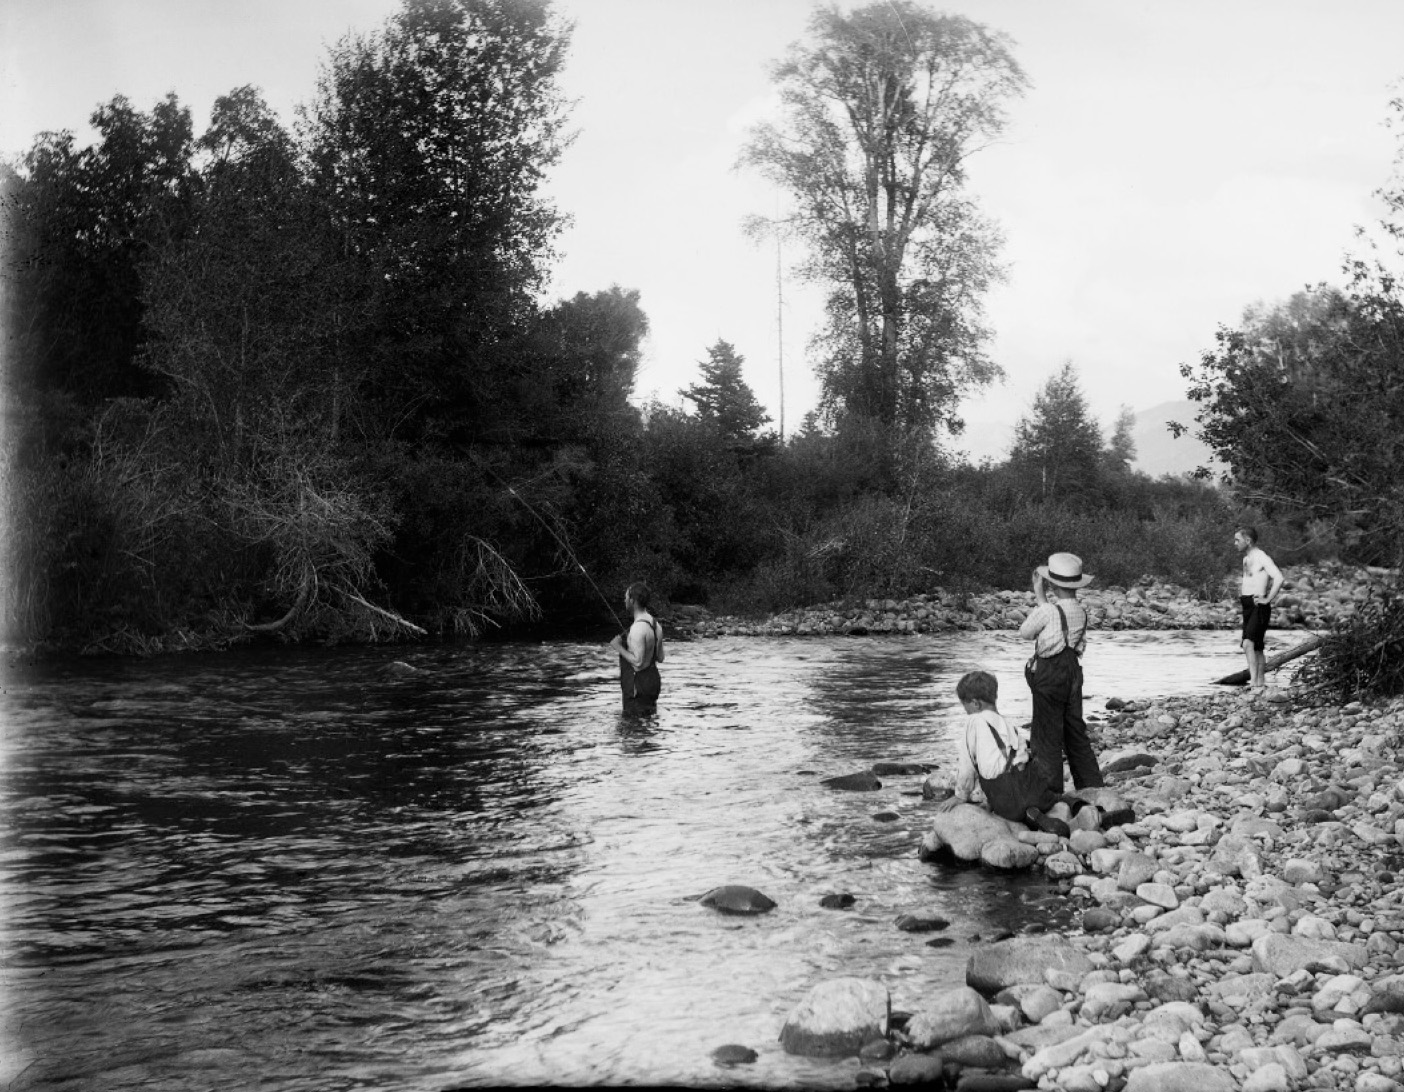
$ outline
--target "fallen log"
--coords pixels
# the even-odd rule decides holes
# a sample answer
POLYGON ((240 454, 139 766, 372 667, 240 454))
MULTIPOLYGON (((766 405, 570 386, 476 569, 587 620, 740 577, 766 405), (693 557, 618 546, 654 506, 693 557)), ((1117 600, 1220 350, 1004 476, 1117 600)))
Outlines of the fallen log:
MULTIPOLYGON (((1283 652, 1268 659, 1265 663, 1265 671, 1274 670, 1286 663, 1320 647, 1324 640, 1323 636, 1313 636, 1283 652)), ((1215 685, 1245 685, 1249 680, 1249 672, 1245 669, 1217 680, 1215 685)))

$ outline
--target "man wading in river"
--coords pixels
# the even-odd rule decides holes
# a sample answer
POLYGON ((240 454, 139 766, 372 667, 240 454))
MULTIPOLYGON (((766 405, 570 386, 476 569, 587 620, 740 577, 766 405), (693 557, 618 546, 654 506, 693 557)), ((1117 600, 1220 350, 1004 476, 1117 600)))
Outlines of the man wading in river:
POLYGON ((1262 689, 1265 685, 1265 636, 1269 623, 1272 603, 1280 592, 1284 581, 1283 575, 1270 557, 1257 546, 1258 533, 1255 528, 1246 526, 1237 529, 1234 538, 1235 547, 1243 553, 1240 588, 1240 601, 1243 613, 1241 644, 1247 662, 1250 689, 1262 689))
POLYGON ((649 612, 650 591, 646 584, 635 582, 625 592, 625 606, 632 614, 633 620, 626 634, 613 638, 609 647, 619 656, 623 707, 626 713, 641 714, 654 712, 661 689, 661 677, 656 666, 664 660, 662 627, 649 612))

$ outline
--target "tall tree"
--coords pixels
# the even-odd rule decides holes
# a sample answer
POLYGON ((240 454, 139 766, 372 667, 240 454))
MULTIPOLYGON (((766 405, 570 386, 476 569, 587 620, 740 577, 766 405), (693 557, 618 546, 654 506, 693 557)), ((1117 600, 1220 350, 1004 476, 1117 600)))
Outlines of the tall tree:
POLYGON ((567 142, 563 128, 566 106, 555 83, 568 43, 568 29, 555 21, 546 0, 408 0, 380 34, 345 39, 332 52, 307 119, 313 176, 343 237, 341 246, 373 272, 363 306, 378 326, 373 393, 404 434, 435 420, 438 428, 468 438, 494 418, 499 375, 512 369, 506 343, 531 317, 561 218, 540 191, 546 173, 567 142))
POLYGON ((997 234, 966 193, 966 160, 1004 129, 1003 102, 1021 93, 1026 82, 1004 36, 962 17, 934 14, 912 0, 886 0, 844 14, 834 5, 815 12, 809 42, 796 44, 773 72, 786 114, 783 124, 758 127, 741 159, 789 193, 795 210, 783 227, 808 245, 809 258, 801 273, 829 287, 826 331, 818 339, 824 404, 831 420, 847 413, 874 418, 886 425, 920 429, 957 422, 954 412, 962 393, 990 382, 1000 372, 983 351, 989 334, 982 324, 982 296, 999 272, 994 262, 997 234))
POLYGON ((699 416, 714 423, 724 438, 733 442, 752 438, 757 430, 771 420, 756 399, 752 390, 742 376, 743 357, 737 353, 733 345, 722 338, 707 350, 707 359, 698 363, 702 373, 702 382, 688 387, 680 393, 697 406, 699 416))
POLYGON ((193 193, 192 127, 189 113, 172 94, 143 114, 121 95, 96 109, 90 118, 99 140, 80 150, 70 132, 40 134, 8 182, 9 239, 7 276, 13 278, 14 324, 10 325, 14 366, 22 381, 37 388, 61 391, 89 405, 111 397, 152 393, 151 377, 134 363, 144 337, 138 268, 152 246, 179 234, 193 193))
POLYGON ((639 412, 628 404, 641 359, 642 342, 648 331, 648 320, 639 303, 639 291, 616 286, 592 293, 579 292, 569 300, 561 300, 540 314, 526 340, 534 366, 520 373, 521 387, 513 398, 526 418, 516 423, 519 434, 531 434, 559 442, 579 442, 640 428, 639 412))
POLYGON ((1038 493, 1045 499, 1074 496, 1093 489, 1097 482, 1102 446, 1101 430, 1090 413, 1073 362, 1067 361, 1045 383, 1035 397, 1031 411, 1017 422, 1010 457, 1011 465, 1035 482, 1038 493))

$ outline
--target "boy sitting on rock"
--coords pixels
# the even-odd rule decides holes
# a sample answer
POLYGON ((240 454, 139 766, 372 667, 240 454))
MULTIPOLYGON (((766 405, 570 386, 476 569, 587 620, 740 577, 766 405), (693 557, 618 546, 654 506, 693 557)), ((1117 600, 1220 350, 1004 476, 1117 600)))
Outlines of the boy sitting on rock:
POLYGON ((957 695, 967 715, 958 743, 958 765, 954 795, 940 804, 937 810, 948 811, 971 800, 977 781, 990 811, 1006 819, 1067 838, 1071 834, 1067 823, 1046 813, 1058 800, 1070 799, 1057 796, 1050 787, 1050 779, 1040 760, 1031 755, 1026 735, 1009 725, 997 710, 998 681, 988 672, 977 670, 966 674, 957 683, 957 695))

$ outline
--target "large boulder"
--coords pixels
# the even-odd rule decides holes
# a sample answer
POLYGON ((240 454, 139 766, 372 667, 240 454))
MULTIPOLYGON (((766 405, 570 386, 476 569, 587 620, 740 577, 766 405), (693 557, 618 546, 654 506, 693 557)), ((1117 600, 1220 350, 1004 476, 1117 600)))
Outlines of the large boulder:
POLYGON ((1071 795, 1095 806, 1103 815, 1120 817, 1118 822, 1125 822, 1128 814, 1134 812, 1130 802, 1117 790, 1106 786, 1076 789, 1071 795))
POLYGON ((1125 1092, 1235 1092, 1238 1083, 1226 1070, 1206 1063, 1178 1061, 1153 1063, 1130 1071, 1125 1087, 1125 1092))
POLYGON ((992 868, 1004 870, 1019 870, 1027 868, 1040 860, 1040 854, 1036 846, 1006 837, 988 841, 981 847, 980 858, 982 863, 992 868))
POLYGON ((1404 1013, 1404 975, 1393 975, 1374 981, 1370 1000, 1364 1009, 1364 1013, 1404 1013))
POLYGON ((968 961, 966 972, 967 985, 983 993, 992 994, 1011 986, 1023 983, 1044 983, 1049 971, 1080 977, 1094 969, 1091 960, 1065 938, 1055 933, 1017 938, 978 947, 968 961))
POLYGON ((968 1035, 942 1044, 940 1051, 944 1059, 962 1067, 989 1069, 999 1069, 1009 1064, 1010 1059, 997 1039, 984 1035, 968 1035))
POLYGON ((944 1063, 941 1055, 915 1054, 903 1054, 893 1061, 888 1072, 888 1081, 893 1086, 938 1086, 942 1083, 944 1063))
POLYGON ((1368 963, 1368 952, 1364 945, 1338 941, 1314 939, 1271 932, 1259 937, 1252 945, 1253 971, 1272 974, 1284 979, 1298 970, 1310 969, 1315 965, 1338 959, 1343 960, 1347 966, 1359 969, 1368 963))
POLYGON ((921 860, 952 859, 963 862, 975 862, 982 860, 982 851, 987 843, 1016 841, 1015 834, 1026 829, 1022 824, 1012 823, 976 805, 964 804, 937 814, 933 819, 931 829, 923 840, 920 852, 921 860))
POLYGON ((786 1019, 779 1037, 785 1051, 792 1054, 820 1057, 855 1056, 867 1042, 886 1037, 890 1012, 889 990, 879 982, 853 977, 845 977, 822 982, 812 988, 786 1019))
POLYGON ((1227 876, 1241 876, 1245 879, 1254 879, 1262 874, 1261 858, 1257 849, 1247 836, 1232 833, 1220 838, 1206 867, 1206 872, 1227 876))
POLYGON ((998 1022, 988 1002, 974 989, 964 987, 940 991, 926 998, 920 1009, 913 1013, 904 1030, 915 1050, 926 1051, 950 1041, 973 1035, 992 1036, 1000 1033, 998 1022))

